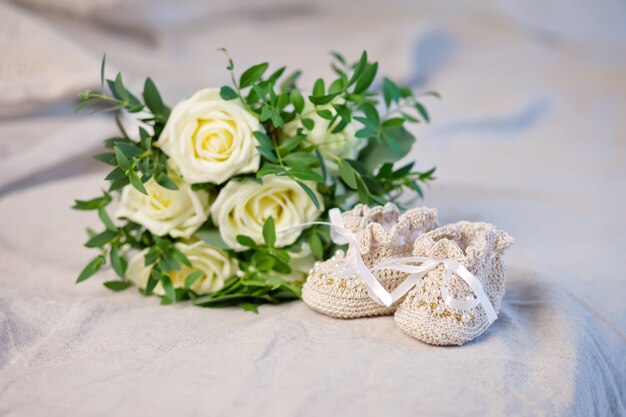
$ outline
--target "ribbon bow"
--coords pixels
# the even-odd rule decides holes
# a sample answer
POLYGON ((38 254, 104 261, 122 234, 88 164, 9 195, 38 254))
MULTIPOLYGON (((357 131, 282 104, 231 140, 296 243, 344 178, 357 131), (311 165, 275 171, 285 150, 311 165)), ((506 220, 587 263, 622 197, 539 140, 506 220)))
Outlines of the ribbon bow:
POLYGON ((345 269, 337 273, 337 277, 356 275, 357 279, 353 283, 364 282, 368 289, 368 293, 373 300, 388 307, 401 298, 429 272, 442 263, 447 270, 440 287, 442 298, 447 305, 455 309, 469 309, 482 304, 490 323, 496 320, 497 315, 479 280, 461 264, 451 259, 438 259, 426 257, 407 257, 381 263, 369 269, 362 259, 361 249, 356 235, 345 226, 341 213, 337 207, 329 210, 329 222, 309 222, 281 231, 284 232, 313 225, 330 225, 332 241, 339 245, 349 244, 349 248, 346 257, 345 269), (380 283, 373 273, 385 269, 391 269, 410 274, 391 294, 380 283), (446 285, 454 273, 465 281, 477 297, 469 300, 462 300, 453 298, 446 289, 446 285), (413 265, 418 262, 422 265, 413 265))
POLYGON ((488 320, 490 324, 498 318, 494 308, 486 294, 480 281, 466 268, 457 261, 449 259, 439 259, 427 257, 411 257, 401 258, 375 265, 372 269, 373 272, 385 269, 391 269, 410 274, 391 294, 392 303, 401 298, 427 274, 434 269, 440 264, 443 264, 446 272, 440 286, 440 292, 443 300, 450 308, 461 310, 473 308, 480 304, 483 306, 488 320), (468 285, 477 298, 465 299, 457 299, 451 296, 446 287, 453 274, 457 275, 468 285), (420 263, 421 265, 413 265, 413 263, 420 263))

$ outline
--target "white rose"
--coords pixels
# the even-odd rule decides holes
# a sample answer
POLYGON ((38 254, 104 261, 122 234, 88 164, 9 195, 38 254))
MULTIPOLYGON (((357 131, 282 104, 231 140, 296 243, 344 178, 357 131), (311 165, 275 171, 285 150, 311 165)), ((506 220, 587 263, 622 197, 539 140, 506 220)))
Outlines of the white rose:
MULTIPOLYGON (((237 251, 247 249, 236 241, 236 235, 245 235, 250 237, 256 242, 261 244, 264 240, 262 234, 263 224, 272 215, 277 233, 276 247, 282 247, 292 244, 302 232, 298 229, 282 233, 281 231, 303 223, 313 221, 321 214, 322 210, 317 208, 303 189, 294 181, 288 178, 269 175, 264 177, 262 185, 253 180, 231 181, 221 190, 212 206, 211 215, 214 223, 218 226, 222 239, 232 248, 237 251)), ((316 191, 318 199, 322 204, 322 198, 316 191)), ((315 190, 314 185, 310 184, 311 188, 315 190)))
POLYGON ((221 184, 236 174, 256 172, 259 166, 260 157, 252 131, 263 130, 260 121, 244 107, 239 99, 226 101, 221 98, 218 89, 205 89, 198 92, 188 99, 180 102, 174 107, 157 144, 178 166, 184 179, 189 183, 208 183, 221 184))
POLYGON ((210 206, 210 195, 206 190, 192 191, 191 186, 185 183, 170 171, 170 177, 180 189, 170 190, 159 185, 153 178, 143 185, 149 195, 142 193, 129 184, 122 191, 120 205, 116 213, 116 218, 126 218, 143 226, 155 235, 162 236, 168 234, 173 237, 189 238, 208 218, 210 206))
MULTIPOLYGON (((308 118, 314 121, 314 128, 310 131, 303 129, 308 138, 313 144, 317 145, 320 152, 325 158, 328 169, 332 172, 338 172, 338 167, 334 159, 335 156, 344 159, 356 159, 359 153, 367 144, 367 140, 356 137, 356 128, 354 124, 350 123, 341 131, 333 134, 332 131, 340 122, 339 117, 329 129, 331 121, 323 118, 317 114, 313 105, 307 100, 303 111, 299 119, 295 119, 284 127, 280 135, 281 139, 285 139, 294 136, 299 128, 303 128, 301 121, 302 118, 308 118)), ((336 111, 331 104, 322 106, 318 106, 318 110, 329 110, 334 116, 336 111)), ((340 103, 336 99, 335 104, 340 103)))
MULTIPOLYGON (((193 243, 178 242, 174 245, 190 260, 192 267, 181 265, 181 269, 168 273, 175 288, 183 288, 188 275, 196 271, 204 272, 189 288, 197 294, 207 294, 215 292, 222 288, 226 280, 235 275, 237 271, 236 263, 223 251, 213 247, 201 241, 193 243)), ((145 289, 152 269, 152 265, 146 267, 144 259, 145 251, 134 256, 129 262, 126 273, 127 277, 140 288, 145 289)), ((161 295, 165 294, 160 282, 154 289, 154 293, 161 295)))

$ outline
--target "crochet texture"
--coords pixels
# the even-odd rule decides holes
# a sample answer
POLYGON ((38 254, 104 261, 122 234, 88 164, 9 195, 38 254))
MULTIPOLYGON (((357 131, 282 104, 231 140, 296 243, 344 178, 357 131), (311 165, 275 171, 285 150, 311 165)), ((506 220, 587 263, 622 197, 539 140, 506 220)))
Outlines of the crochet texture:
MULTIPOLYGON (((411 255, 415 238, 422 233, 430 231, 438 227, 436 209, 422 208, 411 209, 402 214, 394 204, 388 203, 386 205, 369 208, 364 205, 358 205, 353 209, 342 214, 346 228, 356 234, 364 263, 370 268, 375 264, 411 255)), ((334 257, 326 261, 315 264, 302 289, 302 297, 305 303, 315 310, 327 315, 340 318, 353 318, 393 314, 397 306, 386 307, 377 303, 370 298, 365 284, 359 283, 353 286, 352 282, 357 276, 338 278, 337 273, 346 265, 346 254, 338 250, 334 257)), ((378 281, 389 291, 393 291, 405 278, 407 274, 390 270, 384 270, 377 274, 378 281)))
MULTIPOLYGON (((506 233, 489 224, 463 221, 430 232, 416 239, 413 254, 417 256, 457 260, 479 279, 487 296, 495 309, 498 313, 505 290, 506 267, 501 257, 513 242, 512 238, 506 233)), ((460 345, 474 339, 485 331, 489 326, 485 311, 481 305, 468 310, 455 310, 446 305, 441 296, 440 289, 445 273, 444 265, 440 265, 425 276, 408 294, 395 313, 395 322, 404 332, 426 343, 437 345, 460 345)), ((469 286, 459 276, 454 275, 445 287, 455 299, 470 299, 474 296, 469 286)))

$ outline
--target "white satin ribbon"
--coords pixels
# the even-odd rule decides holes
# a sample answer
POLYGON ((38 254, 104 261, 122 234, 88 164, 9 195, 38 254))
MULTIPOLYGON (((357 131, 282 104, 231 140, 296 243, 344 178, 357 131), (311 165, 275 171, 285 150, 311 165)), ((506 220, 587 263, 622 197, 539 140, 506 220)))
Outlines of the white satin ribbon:
POLYGON ((454 309, 462 310, 474 308, 479 304, 483 306, 488 320, 490 324, 498 318, 494 308, 486 294, 481 283, 474 275, 458 262, 450 259, 438 259, 426 257, 416 257, 398 258, 392 261, 386 262, 376 265, 372 269, 372 273, 384 269, 391 269, 410 274, 391 294, 392 303, 401 298, 412 288, 419 283, 424 276, 434 269, 440 264, 443 264, 446 271, 440 286, 440 290, 443 301, 450 307, 454 309), (459 276, 470 288, 477 298, 470 299, 457 299, 451 296, 446 287, 453 274, 459 276), (412 265, 415 263, 420 263, 420 265, 412 265))
POLYGON ((438 259, 426 257, 409 257, 401 258, 375 265, 371 270, 366 266, 362 258, 361 249, 356 235, 345 227, 339 208, 334 208, 328 211, 330 222, 307 222, 278 232, 282 233, 315 225, 323 225, 330 226, 331 238, 338 245, 348 244, 349 248, 346 254, 344 270, 335 272, 338 278, 356 275, 357 279, 353 283, 364 282, 367 287, 369 296, 376 302, 389 307, 403 296, 429 272, 442 263, 446 269, 446 273, 440 287, 441 295, 445 303, 452 308, 460 310, 474 308, 479 304, 483 306, 490 324, 497 319, 497 315, 479 280, 461 264, 451 259, 438 259), (410 274, 391 294, 383 287, 373 273, 385 269, 392 269, 410 274), (453 298, 446 289, 446 285, 454 273, 465 281, 477 297, 470 300, 462 300, 453 298), (421 265, 412 265, 419 262, 421 265))
POLYGON ((333 242, 339 245, 349 244, 349 248, 346 254, 345 270, 339 271, 335 274, 339 277, 345 277, 355 275, 366 284, 370 297, 375 301, 386 306, 390 306, 393 302, 389 293, 380 283, 365 264, 361 256, 360 246, 356 235, 351 231, 345 227, 339 208, 334 208, 329 211, 329 216, 330 222, 310 222, 279 231, 286 232, 296 229, 316 225, 326 225, 331 227, 331 238, 333 242))

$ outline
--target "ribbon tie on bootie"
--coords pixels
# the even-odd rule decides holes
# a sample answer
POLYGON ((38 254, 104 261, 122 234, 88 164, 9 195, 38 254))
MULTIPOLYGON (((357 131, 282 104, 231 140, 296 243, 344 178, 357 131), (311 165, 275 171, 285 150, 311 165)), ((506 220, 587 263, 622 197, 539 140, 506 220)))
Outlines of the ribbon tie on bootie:
POLYGON ((443 264, 445 271, 445 275, 441 282, 440 289, 442 298, 446 305, 454 309, 463 310, 473 308, 480 304, 483 306, 488 320, 490 324, 497 319, 497 314, 491 302, 484 291, 483 287, 478 278, 457 261, 450 259, 440 259, 414 256, 414 257, 399 258, 392 261, 384 262, 376 265, 372 268, 372 272, 379 271, 385 269, 391 269, 410 274, 391 294, 392 303, 401 298, 416 285, 431 271, 436 268, 439 264, 443 264), (470 288, 477 298, 470 299, 457 299, 451 296, 446 286, 454 273, 463 280, 470 288), (413 265, 418 262, 421 265, 413 265))
POLYGON ((444 265, 446 272, 440 287, 442 298, 447 305, 454 309, 469 309, 481 304, 485 311, 490 324, 497 319, 497 315, 479 280, 460 263, 450 259, 439 259, 427 257, 407 257, 381 263, 374 266, 370 270, 363 261, 360 244, 355 233, 345 227, 341 213, 338 208, 334 208, 329 211, 329 222, 309 222, 280 231, 285 232, 314 225, 325 225, 330 227, 332 241, 338 245, 346 245, 350 246, 346 252, 344 269, 335 273, 339 278, 343 278, 355 275, 356 279, 352 280, 351 287, 362 281, 367 287, 369 296, 376 302, 388 307, 400 299, 428 273, 434 269, 440 264, 444 265), (374 273, 385 269, 392 269, 409 274, 406 279, 390 294, 379 282, 374 273), (470 300, 462 300, 453 298, 445 287, 450 280, 453 273, 465 281, 477 297, 470 300), (421 265, 413 265, 417 263, 421 265))

